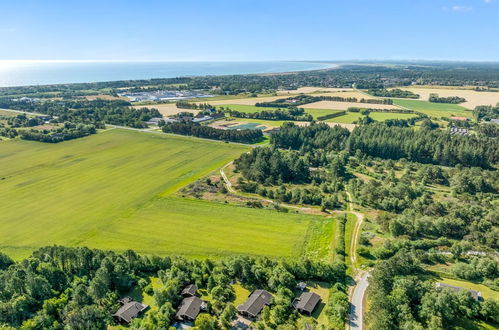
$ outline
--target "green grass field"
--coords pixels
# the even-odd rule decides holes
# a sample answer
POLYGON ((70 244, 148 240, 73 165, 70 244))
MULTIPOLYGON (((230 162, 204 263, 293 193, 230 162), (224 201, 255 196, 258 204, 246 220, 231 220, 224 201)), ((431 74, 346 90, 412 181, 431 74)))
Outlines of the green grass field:
POLYGON ((478 291, 481 292, 483 298, 486 299, 491 299, 498 300, 499 298, 499 292, 495 291, 488 287, 484 285, 461 280, 457 280, 446 278, 445 278, 438 279, 438 282, 442 282, 451 285, 465 288, 478 291))
POLYGON ((400 106, 420 112, 426 114, 431 117, 441 118, 442 117, 460 116, 472 118, 472 113, 473 112, 459 105, 455 104, 433 103, 427 101, 415 100, 411 100, 393 99, 394 104, 400 106))
MULTIPOLYGON (((372 112, 368 115, 372 118, 377 121, 382 121, 390 119, 408 119, 416 116, 415 114, 399 113, 372 112)), ((347 114, 342 116, 337 117, 326 120, 327 122, 342 123, 352 123, 362 117, 364 117, 359 113, 347 112, 347 114)))
POLYGON ((245 146, 172 136, 115 129, 84 138, 56 144, 49 144, 19 140, 1 142, 0 158, 0 250, 17 259, 27 256, 36 247, 54 244, 91 247, 116 250, 134 249, 139 252, 163 255, 174 253, 190 257, 221 256, 229 254, 246 254, 282 257, 296 257, 304 253, 316 254, 323 249, 308 245, 322 235, 322 230, 329 220, 319 217, 248 208, 218 203, 175 197, 173 193, 183 186, 207 174, 248 150, 245 146))
POLYGON ((247 113, 253 113, 262 111, 266 110, 269 111, 273 111, 277 110, 277 108, 271 107, 257 107, 253 105, 244 105, 232 104, 228 104, 226 105, 218 105, 216 109, 220 109, 221 107, 225 108, 229 108, 232 110, 247 113))

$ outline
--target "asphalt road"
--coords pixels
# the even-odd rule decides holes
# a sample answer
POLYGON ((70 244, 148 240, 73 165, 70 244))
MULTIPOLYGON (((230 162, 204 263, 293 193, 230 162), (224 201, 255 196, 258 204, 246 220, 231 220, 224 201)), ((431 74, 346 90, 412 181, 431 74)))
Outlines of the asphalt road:
POLYGON ((363 274, 357 279, 357 283, 352 294, 350 304, 350 310, 348 324, 348 328, 352 330, 359 330, 363 329, 363 313, 364 315, 363 307, 363 303, 365 292, 368 286, 368 278, 371 273, 367 272, 363 274))

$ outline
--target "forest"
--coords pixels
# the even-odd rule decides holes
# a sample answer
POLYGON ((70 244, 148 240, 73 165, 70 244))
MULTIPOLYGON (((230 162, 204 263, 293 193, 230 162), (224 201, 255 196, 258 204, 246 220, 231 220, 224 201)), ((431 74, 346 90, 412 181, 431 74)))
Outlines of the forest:
POLYGON ((398 89, 398 88, 387 90, 389 89, 369 89, 367 92, 368 94, 379 97, 388 97, 401 98, 405 98, 418 99, 419 95, 407 90, 398 89))
MULTIPOLYGON (((130 250, 120 253, 84 248, 73 248, 52 246, 38 249, 27 259, 15 263, 7 256, 0 253, 0 325, 26 329, 104 329, 109 325, 116 325, 111 316, 119 307, 118 300, 135 288, 152 296, 157 307, 147 313, 145 317, 134 319, 131 328, 144 329, 164 328, 173 323, 173 317, 181 299, 180 292, 185 285, 193 283, 210 295, 208 311, 196 321, 200 329, 229 329, 231 321, 236 312, 233 303, 235 295, 233 285, 235 281, 250 289, 262 288, 274 293, 274 304, 264 309, 262 319, 256 326, 260 328, 268 327, 273 328, 283 325, 294 328, 299 316, 290 304, 294 296, 293 290, 298 281, 324 281, 335 283, 337 292, 345 298, 344 275, 344 264, 327 264, 305 259, 288 261, 240 256, 225 258, 218 261, 208 260, 189 260, 176 256, 159 257, 139 255, 130 250), (153 289, 150 282, 152 277, 160 279, 161 287, 153 289)), ((335 308, 329 312, 332 323, 345 317, 347 306, 340 307, 335 302, 335 308)))
POLYGON ((102 128, 104 124, 108 124, 138 128, 147 128, 146 121, 154 117, 161 117, 161 114, 155 109, 144 108, 136 109, 132 108, 129 102, 121 100, 105 100, 99 99, 90 101, 77 99, 73 100, 63 100, 59 101, 53 100, 42 101, 44 102, 29 100, 14 100, 5 98, 0 100, 0 108, 26 111, 39 113, 52 116, 57 118, 52 119, 52 123, 63 123, 67 121, 85 124, 91 124, 102 128))
POLYGON ((263 137, 262 131, 257 129, 229 130, 219 129, 190 122, 175 122, 173 123, 168 123, 162 127, 163 132, 197 137, 218 140, 242 143, 255 143, 261 141, 263 137))
POLYGON ((443 97, 439 97, 439 95, 435 93, 431 93, 428 100, 429 102, 438 103, 442 103, 457 104, 461 103, 466 102, 466 99, 462 97, 455 96, 443 97))
POLYGON ((260 107, 275 107, 279 108, 284 107, 297 107, 297 106, 315 102, 324 101, 350 102, 354 102, 376 104, 393 104, 393 101, 390 99, 363 99, 365 98, 358 99, 354 97, 327 96, 315 96, 302 94, 297 96, 286 98, 280 99, 270 102, 259 102, 254 105, 260 107))
POLYGON ((499 104, 496 104, 496 106, 478 106, 474 108, 473 113, 473 117, 478 121, 482 120, 489 121, 493 119, 499 118, 499 104))
POLYGON ((96 133, 96 126, 89 124, 90 125, 82 124, 74 124, 70 122, 65 122, 63 126, 54 128, 49 130, 45 129, 39 129, 19 130, 18 133, 22 139, 42 142, 49 143, 56 143, 78 138, 84 137, 96 133))
POLYGON ((422 260, 424 256, 421 250, 413 249, 402 249, 389 259, 378 264, 372 274, 368 290, 370 299, 375 308, 370 309, 367 316, 368 322, 373 329, 448 329, 454 326, 463 325, 466 321, 479 319, 494 322, 499 322, 499 302, 492 300, 487 300, 480 302, 474 299, 465 291, 456 292, 449 290, 436 290, 433 280, 429 280, 431 274, 422 267, 422 260))
POLYGON ((280 108, 271 111, 267 110, 256 112, 242 112, 230 109, 228 106, 224 111, 229 113, 231 117, 242 118, 260 119, 267 120, 281 120, 304 121, 312 121, 313 119, 312 115, 306 113, 303 108, 292 107, 281 109, 280 108))

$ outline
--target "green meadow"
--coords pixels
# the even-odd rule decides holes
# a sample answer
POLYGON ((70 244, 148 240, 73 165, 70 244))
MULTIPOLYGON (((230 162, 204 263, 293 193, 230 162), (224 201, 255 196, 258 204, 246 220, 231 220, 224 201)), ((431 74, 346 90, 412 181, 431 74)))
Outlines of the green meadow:
POLYGON ((472 111, 468 110, 461 106, 456 104, 434 103, 426 101, 416 100, 393 99, 394 104, 403 107, 417 111, 425 114, 431 117, 441 118, 442 117, 460 116, 472 118, 472 111))
MULTIPOLYGON (((377 121, 382 121, 390 119, 408 119, 416 116, 415 114, 399 113, 377 112, 371 112, 369 115, 371 118, 377 121)), ((342 123, 352 123, 362 117, 364 116, 359 113, 351 112, 347 112, 347 114, 342 116, 337 117, 326 120, 327 122, 342 123)))
POLYGON ((321 237, 324 227, 332 226, 330 219, 298 214, 289 214, 185 198, 174 196, 178 189, 218 168, 249 149, 245 146, 166 135, 114 129, 84 138, 53 144, 16 140, 0 142, 0 250, 18 259, 26 256, 37 247, 55 244, 117 250, 133 249, 139 252, 163 255, 174 253, 189 257, 222 256, 230 254, 266 255, 276 257, 298 257, 301 253, 324 255, 325 247, 311 245, 315 240, 328 241, 321 237))
POLYGON ((223 108, 229 108, 229 109, 241 112, 248 113, 253 113, 262 111, 266 110, 269 111, 273 111, 277 110, 277 108, 271 107, 259 107, 252 105, 247 105, 231 104, 227 104, 225 105, 221 105, 217 106, 218 109, 223 108))

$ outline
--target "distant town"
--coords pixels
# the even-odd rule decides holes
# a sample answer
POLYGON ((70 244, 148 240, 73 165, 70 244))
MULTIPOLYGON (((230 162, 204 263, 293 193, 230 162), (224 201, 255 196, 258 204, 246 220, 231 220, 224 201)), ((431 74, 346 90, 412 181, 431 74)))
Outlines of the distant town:
POLYGON ((201 98, 208 98, 214 96, 202 92, 194 91, 179 91, 159 90, 154 91, 132 92, 117 93, 121 97, 126 97, 131 102, 159 101, 178 100, 184 99, 201 98))

